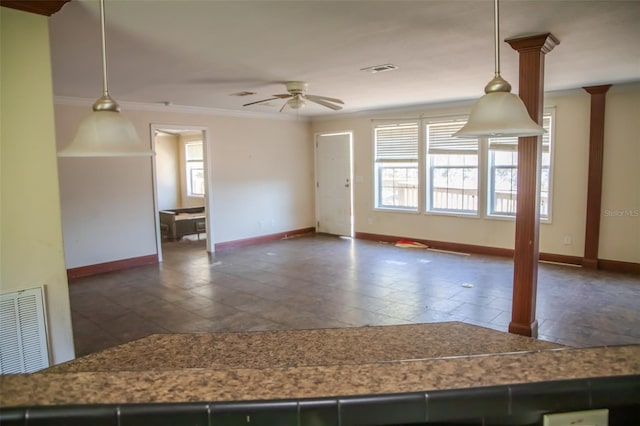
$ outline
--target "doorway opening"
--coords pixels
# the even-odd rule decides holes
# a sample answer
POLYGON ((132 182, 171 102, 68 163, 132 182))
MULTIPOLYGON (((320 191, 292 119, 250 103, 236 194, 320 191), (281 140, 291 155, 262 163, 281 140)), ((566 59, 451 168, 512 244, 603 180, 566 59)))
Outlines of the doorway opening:
POLYGON ((353 237, 353 185, 352 162, 352 132, 347 132, 316 134, 316 228, 317 232, 350 237, 353 237))
POLYGON ((208 157, 207 152, 208 131, 207 127, 151 124, 152 146, 155 153, 153 163, 154 209, 156 228, 156 240, 159 261, 163 261, 162 244, 184 240, 206 240, 206 251, 213 252, 212 228, 211 189, 208 157))

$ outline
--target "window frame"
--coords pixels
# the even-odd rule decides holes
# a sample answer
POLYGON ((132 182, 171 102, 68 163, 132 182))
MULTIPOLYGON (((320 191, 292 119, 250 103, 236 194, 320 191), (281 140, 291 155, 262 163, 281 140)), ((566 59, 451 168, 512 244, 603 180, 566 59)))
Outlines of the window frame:
MULTIPOLYGON (((431 186, 433 180, 431 163, 427 138, 428 125, 434 123, 458 121, 463 125, 468 119, 468 114, 454 114, 442 116, 431 116, 422 115, 418 118, 410 118, 390 120, 372 120, 372 160, 373 170, 372 187, 373 211, 379 211, 415 213, 430 215, 511 221, 515 220, 515 215, 490 213, 491 204, 493 200, 489 192, 493 187, 492 163, 490 157, 490 138, 478 138, 477 153, 477 210, 471 213, 467 210, 451 209, 430 209, 432 201, 431 186), (418 181, 416 187, 418 208, 405 208, 397 206, 384 206, 380 204, 378 161, 376 157, 376 128, 380 126, 400 125, 409 123, 418 124, 418 150, 417 171, 418 181)), ((548 191, 547 216, 540 216, 540 222, 546 224, 552 223, 554 181, 556 117, 556 107, 544 107, 543 114, 543 121, 547 115, 550 119, 550 129, 547 133, 549 137, 548 191)), ((542 180, 539 188, 542 190, 542 180)), ((541 175, 543 169, 541 165, 541 175)))
MULTIPOLYGON (((434 215, 459 216, 477 218, 481 217, 482 205, 482 197, 481 195, 483 186, 482 171, 481 141, 477 140, 476 146, 474 154, 468 149, 459 149, 460 152, 454 148, 447 150, 443 150, 442 154, 435 154, 431 153, 429 130, 429 125, 440 125, 454 128, 453 130, 449 129, 446 131, 452 134, 458 129, 462 128, 469 118, 465 115, 454 115, 450 116, 429 118, 423 120, 421 132, 424 138, 424 158, 423 162, 426 171, 425 176, 425 204, 423 210, 424 214, 434 215), (434 201, 434 196, 433 185, 435 181, 434 169, 443 168, 467 169, 472 168, 476 170, 476 179, 477 185, 475 191, 475 203, 476 207, 474 210, 464 209, 440 208, 433 207, 434 201), (433 155, 444 155, 448 152, 448 155, 476 155, 476 166, 467 166, 463 164, 456 166, 440 166, 434 165, 432 161, 433 155)), ((455 145, 462 145, 469 144, 472 139, 459 139, 460 143, 455 145)), ((466 189, 462 187, 462 192, 466 189)))
POLYGON ((372 126, 373 154, 373 209, 379 211, 403 212, 414 213, 420 213, 421 205, 420 195, 421 189, 421 150, 420 131, 421 125, 420 120, 409 120, 379 121, 375 122, 372 126), (408 206, 383 204, 383 198, 382 171, 386 168, 394 168, 415 169, 416 177, 415 192, 416 206, 408 206), (409 157, 402 157, 382 159, 379 159, 377 129, 416 125, 416 139, 415 158, 409 157))
MULTIPOLYGON (((542 194, 542 172, 546 167, 548 170, 547 212, 547 216, 543 216, 541 212, 541 206, 539 206, 540 211, 539 218, 541 223, 552 223, 553 176, 555 141, 555 107, 544 108, 543 115, 543 126, 545 118, 549 117, 549 129, 545 135, 549 137, 549 162, 548 166, 543 166, 542 161, 542 156, 544 153, 544 147, 540 159, 540 197, 542 194)), ((490 138, 486 138, 486 177, 487 181, 485 198, 486 202, 485 217, 490 219, 511 220, 515 220, 516 213, 497 213, 493 211, 495 189, 493 169, 492 150, 490 144, 490 138)), ((516 189, 516 199, 517 197, 517 187, 516 189)), ((517 164, 515 168, 517 171, 517 164)))
POLYGON ((197 198, 204 198, 205 194, 204 161, 204 145, 202 140, 192 140, 184 143, 184 158, 185 168, 186 190, 188 197, 197 198), (197 193, 193 192, 193 172, 199 170, 202 172, 203 188, 203 193, 197 193), (194 160, 190 159, 189 151, 189 147, 194 145, 200 145, 202 152, 202 158, 194 160))

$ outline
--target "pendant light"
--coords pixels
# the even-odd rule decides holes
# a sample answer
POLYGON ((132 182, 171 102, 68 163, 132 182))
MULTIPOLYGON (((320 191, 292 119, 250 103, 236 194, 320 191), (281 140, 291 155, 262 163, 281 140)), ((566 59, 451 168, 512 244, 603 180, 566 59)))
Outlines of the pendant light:
POLYGON ((72 142, 58 153, 58 157, 104 157, 127 156, 150 156, 154 153, 142 144, 132 123, 120 114, 120 108, 116 101, 109 95, 108 88, 106 49, 104 0, 100 0, 100 12, 102 51, 103 94, 93 105, 93 112, 83 119, 72 142))
POLYGON ((532 120, 523 102, 519 96, 511 93, 511 85, 500 76, 499 31, 499 21, 498 0, 494 0, 494 31, 495 53, 495 76, 485 87, 485 95, 480 98, 473 107, 468 121, 464 127, 452 136, 464 138, 475 137, 521 137, 542 135, 545 131, 539 124, 532 120))

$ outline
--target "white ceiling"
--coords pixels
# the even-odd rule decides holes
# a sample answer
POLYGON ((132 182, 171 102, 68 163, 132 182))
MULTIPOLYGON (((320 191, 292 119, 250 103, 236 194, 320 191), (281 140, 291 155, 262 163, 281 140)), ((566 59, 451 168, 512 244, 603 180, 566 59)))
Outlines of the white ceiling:
MULTIPOLYGON (((175 105, 272 113, 277 114, 283 100, 242 108, 243 104, 286 92, 283 82, 294 80, 309 82, 308 93, 340 98, 345 101, 344 113, 478 98, 493 75, 493 0, 418 0, 412 1, 326 0, 256 1, 174 0, 106 0, 106 11, 110 93, 119 102, 157 103, 167 101, 175 105), (398 70, 373 74, 360 70, 366 67, 388 63, 398 66, 398 70), (252 91, 258 94, 245 97, 229 96, 239 91, 252 91)), ((640 81, 640 1, 504 0, 500 3, 500 39, 550 32, 561 42, 546 58, 545 90, 550 91, 600 84, 640 81)), ((97 0, 73 0, 50 18, 54 95, 95 100, 101 93, 100 42, 97 0)), ((518 92, 518 54, 507 43, 501 43, 502 74, 518 92)), ((341 114, 314 104, 300 111, 301 115, 341 114)))

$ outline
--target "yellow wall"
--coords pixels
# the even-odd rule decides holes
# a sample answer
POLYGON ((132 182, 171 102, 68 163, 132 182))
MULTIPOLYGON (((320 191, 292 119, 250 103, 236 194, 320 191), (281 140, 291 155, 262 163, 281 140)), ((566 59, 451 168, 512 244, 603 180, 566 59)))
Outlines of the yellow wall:
MULTIPOLYGON (((514 221, 483 217, 473 218, 431 214, 381 211, 374 208, 372 119, 415 117, 423 113, 424 117, 463 114, 468 114, 472 103, 458 103, 446 105, 429 105, 404 111, 377 112, 315 120, 312 124, 312 132, 317 133, 347 131, 354 131, 354 223, 356 232, 408 237, 501 248, 514 248, 514 221)), ((603 184, 603 208, 599 257, 603 259, 640 263, 640 160, 640 84, 613 85, 607 97, 605 132, 605 154, 603 184), (605 209, 619 211, 622 216, 605 216, 605 209)), ((555 107, 555 135, 552 198, 552 221, 540 225, 540 252, 582 257, 584 251, 585 216, 587 187, 590 104, 590 95, 581 89, 545 94, 545 107, 555 107), (564 244, 564 235, 571 236, 571 245, 564 244)))
POLYGON ((1 97, 1 186, 0 229, 1 233, 0 292, 8 292, 45 285, 49 339, 53 364, 74 359, 74 352, 67 281, 63 253, 54 125, 48 27, 47 17, 1 7, 0 11, 1 97))
POLYGON ((161 210, 173 209, 182 207, 180 199, 180 170, 178 136, 160 133, 155 136, 155 155, 157 179, 158 209, 161 210))

